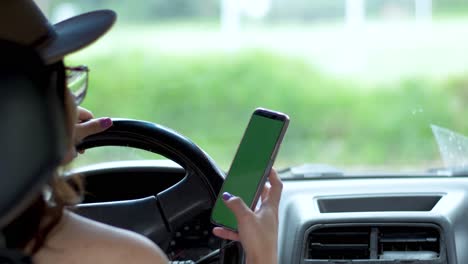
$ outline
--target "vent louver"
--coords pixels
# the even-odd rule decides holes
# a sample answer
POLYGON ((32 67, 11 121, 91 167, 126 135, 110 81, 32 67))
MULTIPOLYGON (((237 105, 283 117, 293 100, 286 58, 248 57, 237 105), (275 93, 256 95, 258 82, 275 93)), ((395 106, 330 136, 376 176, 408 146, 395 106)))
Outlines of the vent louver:
POLYGON ((368 260, 381 261, 396 260, 428 260, 439 259, 441 250, 439 229, 431 226, 334 226, 314 229, 309 233, 306 242, 305 260, 368 260))
POLYGON ((440 242, 438 230, 429 228, 413 227, 383 227, 379 229, 379 235, 378 246, 379 258, 384 259, 431 259, 438 258, 440 253, 440 242))
POLYGON ((368 228, 351 228, 347 229, 343 228, 324 228, 315 231, 309 235, 308 244, 308 259, 369 259, 370 231, 368 228))

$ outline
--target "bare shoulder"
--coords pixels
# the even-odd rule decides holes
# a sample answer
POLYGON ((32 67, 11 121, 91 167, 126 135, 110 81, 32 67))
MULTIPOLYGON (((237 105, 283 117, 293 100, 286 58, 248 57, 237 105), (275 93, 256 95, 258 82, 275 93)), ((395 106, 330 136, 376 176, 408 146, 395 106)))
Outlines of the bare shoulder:
POLYGON ((96 222, 69 212, 66 212, 60 224, 48 240, 45 247, 39 251, 35 258, 36 263, 79 263, 83 264, 90 263, 111 263, 115 264, 124 263, 148 264, 159 263, 169 263, 163 252, 151 241, 145 237, 135 233, 96 222))

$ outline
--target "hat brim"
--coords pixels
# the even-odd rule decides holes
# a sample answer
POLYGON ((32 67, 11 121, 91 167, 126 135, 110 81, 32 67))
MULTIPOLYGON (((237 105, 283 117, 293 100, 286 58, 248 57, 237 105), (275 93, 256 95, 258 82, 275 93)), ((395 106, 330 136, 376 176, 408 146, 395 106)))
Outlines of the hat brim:
POLYGON ((60 61, 66 55, 79 50, 91 44, 110 29, 115 22, 116 18, 115 12, 108 10, 100 10, 79 15, 63 21, 53 26, 56 32, 56 37, 38 50, 47 64, 51 64, 60 61))

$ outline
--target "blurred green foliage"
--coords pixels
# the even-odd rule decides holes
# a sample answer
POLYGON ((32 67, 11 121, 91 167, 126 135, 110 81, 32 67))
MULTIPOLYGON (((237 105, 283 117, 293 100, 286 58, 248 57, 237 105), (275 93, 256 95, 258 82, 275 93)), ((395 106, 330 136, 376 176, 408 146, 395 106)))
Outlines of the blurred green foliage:
POLYGON ((468 13, 468 4, 466 0, 433 0, 433 7, 436 11, 435 15, 442 15, 449 16, 462 15, 466 16, 468 13))
POLYGON ((308 0, 300 0, 276 1, 272 0, 271 10, 266 19, 271 22, 291 21, 300 22, 307 22, 321 20, 342 19, 345 15, 345 0, 312 1, 308 0))
POLYGON ((81 12, 99 9, 111 9, 115 11, 119 14, 119 20, 124 21, 139 22, 177 20, 175 21, 186 20, 218 20, 219 14, 219 0, 134 0, 128 1, 100 0, 71 0, 67 1, 61 0, 50 0, 52 5, 52 9, 63 3, 75 3, 81 12))
POLYGON ((126 117, 156 122, 174 129, 189 137, 203 148, 224 168, 228 168, 253 108, 261 106, 289 113, 291 124, 278 159, 278 167, 294 165, 306 162, 329 163, 338 166, 352 165, 397 167, 426 165, 438 160, 439 155, 430 127, 432 123, 459 131, 467 131, 468 97, 468 78, 456 78, 446 81, 407 80, 383 87, 363 87, 359 84, 326 76, 304 61, 257 51, 245 51, 237 53, 184 55, 148 53, 143 50, 134 50, 110 56, 95 55, 86 59, 92 74, 88 96, 84 105, 92 110, 96 116, 126 117))
MULTIPOLYGON (((124 21, 129 21, 133 23, 145 21, 178 21, 182 20, 187 21, 219 21, 220 7, 221 0, 138 0, 126 1, 104 0, 50 0, 52 9, 62 3, 73 3, 77 5, 81 11, 85 11, 103 8, 109 8, 115 10, 119 15, 119 20, 124 21)), ((342 20, 345 14, 345 0, 272 0, 271 9, 266 18, 267 22, 308 22, 320 20, 342 20)), ((366 0, 367 15, 371 17, 375 17, 383 13, 385 8, 391 6, 395 8, 399 8, 404 12, 411 14, 414 12, 414 4, 415 0, 366 0)), ((465 0, 433 0, 433 12, 435 16, 444 15, 464 15, 468 14, 468 5, 465 0)))
MULTIPOLYGON (((206 41, 201 43, 210 44, 219 40, 209 34, 219 20, 220 0, 142 0, 124 1, 102 0, 71 0, 66 2, 75 4, 83 11, 109 7, 119 13, 119 23, 128 27, 106 46, 72 64, 86 63, 91 69, 91 81, 89 94, 84 106, 90 108, 98 116, 126 117, 156 122, 174 129, 189 137, 202 147, 224 168, 228 168, 253 108, 260 106, 287 112, 291 117, 291 124, 277 162, 279 167, 301 164, 305 162, 327 163, 339 166, 381 166, 394 169, 408 166, 431 167, 440 165, 438 150, 429 124, 444 126, 462 133, 467 131, 468 76, 448 76, 440 70, 462 64, 464 50, 462 34, 455 45, 451 34, 445 33, 459 30, 465 21, 439 25, 436 32, 421 34, 422 40, 390 31, 382 30, 385 34, 376 34, 366 49, 378 62, 376 67, 364 71, 365 78, 330 76, 320 71, 305 58, 312 49, 305 47, 303 56, 299 58, 252 50, 229 53, 192 47, 186 35, 206 41), (422 76, 409 74, 401 80, 399 74, 390 81, 364 83, 360 82, 404 67, 418 69, 428 74, 422 76), (183 55, 166 48, 172 45, 188 47, 183 55), (427 46, 427 52, 418 52, 422 46, 427 46), (426 43, 425 36, 436 36, 426 43), (372 53, 374 47, 387 46, 372 53), (429 74, 440 78, 426 78, 429 74), (193 23, 201 20, 209 23, 193 23), (193 34, 187 28, 196 29, 193 34), (429 58, 435 63, 426 63, 429 58), (402 57, 407 60, 393 60, 402 57), (408 45, 398 45, 399 41, 408 45)), ((308 22, 344 19, 344 0, 272 0, 272 9, 264 21, 270 23, 308 22)), ((465 16, 468 12, 468 5, 465 0, 433 0, 433 16, 465 16)), ((330 42, 322 48, 334 47, 343 39, 322 35, 310 35, 313 31, 339 36, 335 28, 313 28, 311 23, 304 23, 305 27, 287 28, 287 32, 305 32, 300 38, 306 47, 312 38, 328 38, 330 42)), ((407 14, 412 15, 415 0, 366 0, 367 15, 372 18, 379 17, 386 4, 398 5, 407 14)), ((344 55, 337 50, 329 53, 326 59, 341 62, 344 55)), ((294 35, 280 35, 272 35, 271 42, 275 42, 277 36, 294 39, 294 35)), ((52 8, 65 1, 51 0, 52 8)))

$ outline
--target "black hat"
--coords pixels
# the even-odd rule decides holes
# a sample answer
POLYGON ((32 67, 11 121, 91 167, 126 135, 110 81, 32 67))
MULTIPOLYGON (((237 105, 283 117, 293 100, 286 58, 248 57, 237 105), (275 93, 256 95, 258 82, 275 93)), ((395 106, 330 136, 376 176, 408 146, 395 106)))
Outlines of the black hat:
POLYGON ((39 52, 43 59, 47 64, 51 64, 60 60, 66 55, 82 48, 92 43, 110 29, 114 23, 117 15, 111 10, 103 10, 95 11, 79 15, 63 21, 52 26, 33 0, 0 0, 0 39, 12 41, 24 45, 33 47, 39 52))

